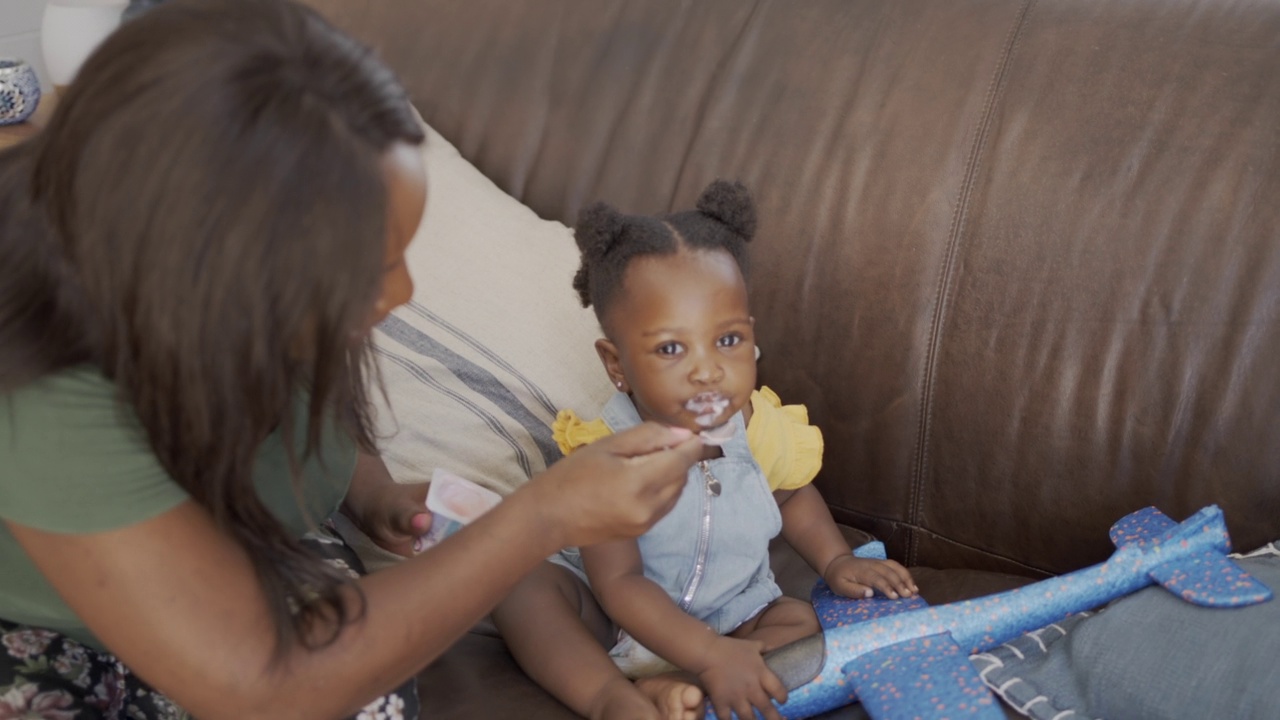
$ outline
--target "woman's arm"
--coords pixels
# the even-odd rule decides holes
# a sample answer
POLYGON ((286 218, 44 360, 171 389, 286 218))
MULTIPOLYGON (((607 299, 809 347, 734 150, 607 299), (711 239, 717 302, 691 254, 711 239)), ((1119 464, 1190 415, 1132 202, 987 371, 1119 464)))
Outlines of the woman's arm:
POLYGON ((204 718, 312 718, 345 716, 410 677, 442 652, 484 614, 534 565, 562 546, 638 535, 671 508, 679 495, 687 468, 696 460, 702 445, 688 434, 650 424, 601 441, 550 468, 485 515, 432 550, 360 581, 368 605, 364 617, 343 629, 333 644, 313 651, 291 647, 280 664, 272 664, 275 633, 262 589, 243 548, 215 526, 208 513, 191 501, 148 521, 106 532, 83 535, 50 533, 7 521, 9 529, 48 580, 95 635, 133 671, 196 716, 204 718))
POLYGON ((769 697, 785 701, 787 690, 763 662, 762 643, 722 636, 704 623, 683 611, 658 584, 644 576, 642 559, 636 540, 623 539, 581 548, 591 588, 608 616, 642 645, 673 664, 698 676, 719 717, 729 717, 732 710, 739 717, 755 717, 752 708, 758 709, 767 720, 776 720, 779 716, 769 697))
POLYGON ((871 597, 874 588, 892 598, 914 595, 917 590, 909 572, 896 561, 859 558, 851 554, 848 544, 839 530, 821 494, 811 483, 795 490, 774 492, 782 517, 782 536, 813 569, 818 572, 834 591, 847 597, 871 597))

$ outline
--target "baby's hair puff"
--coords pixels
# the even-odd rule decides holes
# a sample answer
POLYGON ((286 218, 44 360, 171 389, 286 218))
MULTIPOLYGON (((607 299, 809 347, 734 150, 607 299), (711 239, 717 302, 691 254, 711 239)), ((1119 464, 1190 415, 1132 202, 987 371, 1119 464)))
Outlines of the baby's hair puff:
POLYGON ((750 193, 742 183, 716 180, 704 189, 693 209, 661 217, 624 214, 604 203, 596 203, 582 210, 575 228, 575 238, 581 254, 581 264, 572 283, 583 306, 593 308, 597 317, 601 319, 620 288, 626 268, 634 258, 651 255, 671 255, 682 249, 701 250, 724 250, 734 257, 745 279, 748 273, 746 244, 756 233, 757 215, 750 193))

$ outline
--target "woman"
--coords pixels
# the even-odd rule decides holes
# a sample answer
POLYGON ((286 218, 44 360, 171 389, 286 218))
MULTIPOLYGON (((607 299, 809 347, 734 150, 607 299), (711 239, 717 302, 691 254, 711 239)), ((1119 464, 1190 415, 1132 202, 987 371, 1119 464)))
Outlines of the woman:
POLYGON ((422 216, 426 192, 418 145, 424 139, 400 86, 370 54, 301 7, 276 0, 175 0, 126 24, 89 58, 40 137, 0 155, 0 573, 0 709, 52 717, 110 717, 124 709, 156 718, 188 712, 199 717, 338 717, 359 711, 413 714, 411 692, 379 697, 406 682, 491 608, 527 571, 558 548, 638 535, 671 507, 701 444, 688 433, 649 424, 561 461, 439 547, 374 576, 352 580, 313 549, 333 554, 335 540, 319 532, 306 546, 299 538, 339 507, 382 546, 402 551, 430 522, 421 511, 425 487, 395 485, 377 456, 368 415, 369 329, 413 292, 402 256, 422 216))

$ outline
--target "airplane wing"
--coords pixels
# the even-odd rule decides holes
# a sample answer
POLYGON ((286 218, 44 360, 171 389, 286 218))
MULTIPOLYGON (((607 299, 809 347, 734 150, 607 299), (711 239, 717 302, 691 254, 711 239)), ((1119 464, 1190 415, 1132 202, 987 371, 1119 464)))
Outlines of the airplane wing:
POLYGON ((819 580, 811 592, 811 599, 823 630, 866 621, 885 616, 928 607, 927 603, 919 596, 903 599, 891 599, 879 595, 866 599, 853 599, 840 596, 834 593, 823 580, 819 580))
MULTIPOLYGON (((823 630, 894 614, 927 607, 927 603, 920 597, 894 600, 878 594, 868 599, 856 599, 846 598, 835 594, 824 581, 819 579, 811 591, 811 601, 818 615, 823 630)), ((886 560, 885 546, 879 541, 872 541, 854 549, 853 554, 859 557, 886 560)))
POLYGON ((826 667, 825 633, 835 628, 928 606, 920 597, 894 600, 879 596, 867 599, 851 599, 837 595, 820 579, 811 591, 811 598, 824 633, 801 640, 767 654, 766 662, 788 689, 790 698, 782 709, 784 718, 808 718, 831 709, 856 702, 857 697, 846 681, 841 667, 826 667))
POLYGON ((1002 720, 1005 716, 998 703, 984 684, 965 653, 947 633, 908 640, 861 655, 844 666, 846 681, 873 720, 904 720, 920 718, 969 718, 981 720, 1002 720))

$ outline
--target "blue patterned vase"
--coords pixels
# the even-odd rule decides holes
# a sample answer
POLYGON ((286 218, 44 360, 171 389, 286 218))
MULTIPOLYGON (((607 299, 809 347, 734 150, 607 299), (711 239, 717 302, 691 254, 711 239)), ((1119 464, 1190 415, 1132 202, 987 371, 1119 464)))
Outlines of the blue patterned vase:
POLYGON ((39 81, 33 68, 27 62, 14 58, 0 58, 0 125, 8 125, 23 122, 33 114, 39 102, 41 95, 39 81))

